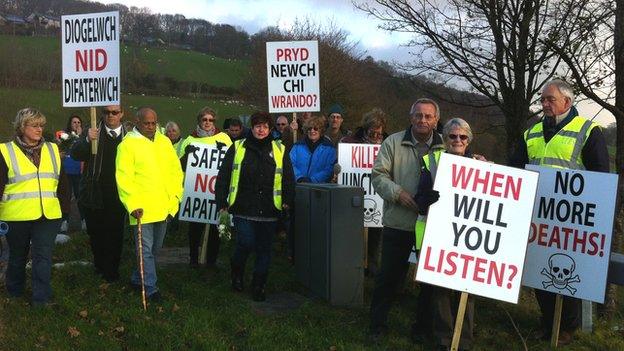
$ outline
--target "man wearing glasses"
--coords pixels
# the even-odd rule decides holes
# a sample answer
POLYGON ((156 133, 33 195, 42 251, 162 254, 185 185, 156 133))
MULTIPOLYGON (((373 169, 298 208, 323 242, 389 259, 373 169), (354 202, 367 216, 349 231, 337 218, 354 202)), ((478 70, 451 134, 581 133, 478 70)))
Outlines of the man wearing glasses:
POLYGON ((123 109, 120 105, 103 106, 100 111, 101 117, 97 126, 91 126, 72 147, 71 154, 72 158, 85 162, 80 187, 79 205, 83 207, 96 273, 108 282, 114 282, 119 280, 119 264, 122 250, 125 215, 125 210, 119 198, 115 179, 117 147, 126 133, 121 121, 123 117, 123 109), (91 145, 92 141, 97 141, 98 148, 95 155, 91 155, 91 145))
MULTIPOLYGON (((409 113, 409 127, 386 138, 382 143, 372 170, 372 184, 375 190, 384 200, 381 266, 375 278, 375 285, 370 308, 371 325, 368 333, 376 342, 387 333, 387 318, 398 289, 403 283, 409 266, 408 260, 415 242, 414 228, 418 213, 418 207, 413 198, 417 190, 420 174, 422 157, 430 151, 444 148, 442 138, 435 130, 440 117, 440 109, 435 101, 423 98, 414 102, 409 113)), ((412 327, 412 337, 416 341, 422 333, 426 333, 424 328, 427 324, 428 312, 422 312, 428 308, 427 296, 421 288, 417 321, 412 327)), ((424 290, 431 292, 425 286, 424 290)))

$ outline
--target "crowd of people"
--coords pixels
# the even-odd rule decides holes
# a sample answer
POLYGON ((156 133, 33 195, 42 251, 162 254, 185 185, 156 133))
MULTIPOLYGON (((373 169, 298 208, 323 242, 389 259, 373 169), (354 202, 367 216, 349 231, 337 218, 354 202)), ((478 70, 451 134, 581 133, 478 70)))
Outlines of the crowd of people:
MULTIPOLYGON (((137 251, 143 257, 129 279, 136 290, 144 290, 149 301, 157 304, 162 298, 157 283, 156 259, 169 226, 176 222, 176 216, 183 193, 183 180, 187 159, 197 144, 210 144, 227 150, 216 179, 215 192, 218 210, 232 216, 236 247, 230 259, 232 289, 237 292, 245 291, 245 268, 249 255, 255 254, 251 285, 252 300, 265 301, 274 237, 280 230, 288 233, 290 258, 294 259, 295 183, 328 183, 336 180, 337 147, 339 143, 381 144, 371 173, 374 190, 384 199, 383 228, 369 230, 367 274, 375 277, 370 310, 370 336, 375 340, 382 339, 388 330, 389 311, 406 277, 409 257, 413 247, 420 251, 429 206, 438 200, 439 194, 433 188, 439 157, 444 152, 485 161, 485 157, 470 151, 474 136, 468 123, 460 118, 448 119, 439 134, 440 108, 434 100, 422 98, 414 102, 405 121, 409 127, 388 136, 386 114, 377 108, 365 113, 358 128, 352 133, 343 127, 344 111, 340 104, 333 105, 325 116, 305 113, 290 122, 287 116, 257 112, 251 115, 249 127, 236 118, 226 119, 220 131, 216 111, 206 106, 196 114, 196 126, 187 137, 183 136, 178 124, 170 120, 162 128, 156 111, 148 107, 139 108, 132 124, 123 121, 124 111, 121 106, 104 106, 97 125, 86 128, 79 116, 72 115, 65 130, 57 134, 56 142, 45 140, 42 135, 47 118, 39 111, 30 107, 18 111, 14 124, 14 139, 0 145, 0 219, 9 225, 8 239, 10 254, 5 286, 10 297, 22 297, 25 287, 25 268, 30 250, 32 259, 32 305, 44 305, 52 299, 50 280, 54 239, 69 211, 72 194, 77 199, 92 250, 95 272, 108 282, 120 281, 119 267, 125 225, 132 226, 137 251), (140 222, 142 238, 137 237, 140 222)), ((529 163, 547 166, 609 172, 609 162, 604 137, 596 124, 578 116, 571 87, 563 81, 555 80, 545 85, 541 98, 544 118, 526 131, 509 165, 522 168, 529 163)), ((417 343, 432 337, 441 350, 449 349, 453 332, 459 294, 451 289, 421 284, 411 336, 417 343)), ((578 324, 579 300, 565 298, 559 344, 569 343, 578 324)), ((189 265, 198 268, 200 240, 208 224, 192 222, 188 224, 189 265)), ((542 315, 543 337, 548 338, 552 327, 554 294, 535 290, 542 315)), ((474 301, 469 298, 459 349, 469 349, 473 340, 474 318, 474 301)), ((206 265, 213 268, 219 255, 219 231, 212 225, 207 240, 206 265)))

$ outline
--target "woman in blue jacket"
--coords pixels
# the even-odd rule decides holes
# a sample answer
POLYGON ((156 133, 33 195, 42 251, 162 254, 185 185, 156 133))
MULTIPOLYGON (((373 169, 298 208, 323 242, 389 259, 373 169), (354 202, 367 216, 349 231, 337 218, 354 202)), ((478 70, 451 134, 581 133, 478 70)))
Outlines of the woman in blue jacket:
POLYGON ((333 175, 333 168, 336 161, 336 150, 330 140, 324 136, 326 125, 325 118, 321 116, 315 116, 306 121, 304 127, 305 135, 303 139, 294 144, 290 152, 290 156, 293 167, 296 182, 325 183, 330 182, 333 175))

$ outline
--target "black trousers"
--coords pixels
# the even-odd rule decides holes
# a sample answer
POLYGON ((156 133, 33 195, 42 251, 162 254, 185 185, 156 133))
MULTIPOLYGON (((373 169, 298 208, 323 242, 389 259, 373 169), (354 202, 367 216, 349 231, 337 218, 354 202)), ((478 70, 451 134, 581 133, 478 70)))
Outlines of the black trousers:
MULTIPOLYGON (((549 336, 552 331, 553 318, 555 306, 556 294, 542 290, 534 289, 534 292, 541 311, 541 326, 545 334, 549 336)), ((562 331, 573 332, 579 327, 580 323, 581 300, 564 296, 563 301, 560 330, 562 331)))
MULTIPOLYGON (((370 328, 374 330, 382 327, 386 327, 388 315, 391 307, 396 297, 397 290, 404 282, 409 266, 408 259, 415 241, 415 235, 413 231, 406 231, 384 227, 382 237, 382 250, 381 265, 375 279, 375 284, 370 309, 370 313, 371 323, 370 328)), ((430 302, 428 301, 430 297, 430 287, 423 284, 418 299, 418 304, 420 311, 415 317, 415 323, 413 328, 419 329, 431 325, 424 322, 430 320, 430 302)))
POLYGON ((95 269, 103 278, 109 281, 114 281, 119 279, 119 267, 123 245, 123 236, 127 213, 120 201, 114 200, 105 201, 103 209, 84 208, 83 211, 87 227, 87 232, 90 239, 90 245, 92 250, 95 269))
MULTIPOLYGON (((201 245, 201 239, 206 225, 205 223, 189 222, 188 232, 190 264, 197 264, 199 257, 199 249, 201 245)), ((208 238, 206 257, 206 265, 215 265, 218 256, 220 243, 220 239, 217 226, 213 224, 210 224, 210 230, 208 238)))

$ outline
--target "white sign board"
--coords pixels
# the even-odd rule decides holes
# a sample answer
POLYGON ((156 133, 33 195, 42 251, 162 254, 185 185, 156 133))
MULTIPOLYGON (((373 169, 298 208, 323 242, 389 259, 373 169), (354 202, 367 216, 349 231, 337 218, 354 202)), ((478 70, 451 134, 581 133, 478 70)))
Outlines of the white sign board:
POLYGON ((316 112, 320 110, 319 70, 318 41, 292 41, 288 42, 266 42, 268 95, 269 112, 273 113, 290 112, 316 112))
POLYGON ((62 36, 62 64, 63 86, 62 98, 64 107, 76 107, 95 106, 118 105, 120 100, 120 67, 119 40, 121 33, 120 29, 119 12, 113 12, 61 16, 62 36))
POLYGON ((540 178, 529 238, 527 257, 523 279, 523 284, 530 287, 555 293, 600 303, 604 302, 609 262, 618 176, 614 174, 550 168, 531 165, 527 165, 527 169, 539 171, 540 178))
POLYGON ((184 182, 184 192, 179 211, 179 219, 183 221, 218 224, 218 211, 215 196, 215 185, 218 172, 228 148, 217 149, 216 145, 200 144, 194 144, 198 149, 188 155, 187 165, 184 182))
POLYGON ((475 160, 445 153, 441 157, 434 185, 440 196, 439 200, 430 206, 423 243, 418 262, 416 280, 455 290, 517 304, 520 287, 530 223, 538 179, 538 173, 475 160))
POLYGON ((338 162, 341 168, 340 174, 338 176, 338 184, 360 187, 364 188, 364 227, 382 227, 383 205, 383 200, 375 191, 371 182, 371 173, 374 162, 381 146, 377 144, 358 144, 340 143, 338 146, 338 162))

